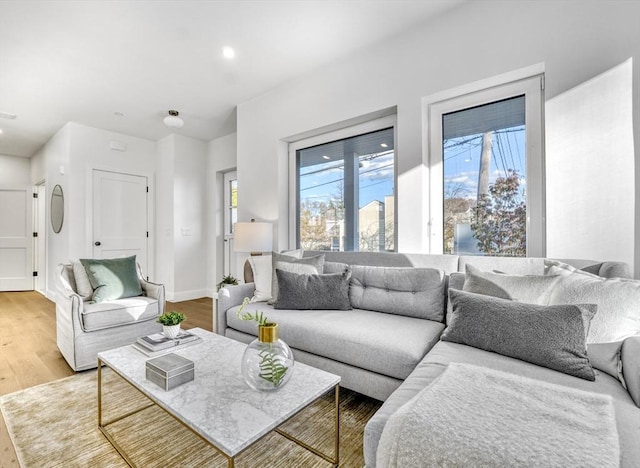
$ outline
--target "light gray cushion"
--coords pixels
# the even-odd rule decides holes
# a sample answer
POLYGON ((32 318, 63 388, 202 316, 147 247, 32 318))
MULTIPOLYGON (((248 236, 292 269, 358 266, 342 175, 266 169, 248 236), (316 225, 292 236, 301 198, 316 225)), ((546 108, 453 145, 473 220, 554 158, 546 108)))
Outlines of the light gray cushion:
POLYGON ((85 303, 82 315, 82 323, 84 331, 92 331, 120 326, 150 320, 155 320, 158 314, 158 301, 153 298, 142 296, 137 297, 123 298, 106 302, 98 303, 85 303))
MULTIPOLYGON (((262 313, 271 321, 278 323, 279 336, 291 347, 384 375, 399 379, 405 379, 429 350, 437 342, 444 325, 433 321, 357 309, 348 311, 330 310, 322 310, 302 312, 297 310, 276 309, 263 302, 250 305, 246 311, 262 313)), ((226 314, 228 326, 233 329, 256 336, 257 332, 257 323, 249 321, 243 321, 237 318, 237 307, 231 307, 226 314)))
POLYGON ((450 289, 450 294, 453 310, 450 324, 443 334, 441 340, 464 344, 485 350, 516 358, 588 380, 595 380, 595 374, 587 356, 585 339, 590 321, 597 309, 594 304, 543 306, 523 303, 450 289))
POLYGON ((472 265, 466 264, 465 280, 463 290, 469 292, 486 295, 494 297, 533 304, 544 305, 548 304, 552 289, 560 279, 560 276, 542 275, 510 275, 486 271, 482 271, 472 265))
POLYGON ((564 261, 556 259, 544 259, 545 270, 545 274, 548 274, 551 267, 556 266, 569 272, 573 272, 578 270, 596 275, 601 277, 608 278, 618 277, 622 278, 633 279, 629 267, 626 263, 617 261, 602 262, 598 262, 590 260, 570 260, 564 261), (566 263, 567 261, 572 263, 566 263))
POLYGON ((73 261, 72 263, 73 273, 75 281, 76 287, 76 291, 81 298, 85 301, 91 301, 93 294, 93 288, 90 281, 86 271, 84 267, 80 261, 73 261))
POLYGON ((348 310, 352 309, 349 299, 349 285, 351 274, 350 269, 343 273, 323 274, 299 274, 276 268, 276 274, 278 278, 279 290, 278 298, 274 305, 275 309, 320 310, 348 310))
POLYGON ((614 404, 621 451, 620 468, 637 468, 640 464, 640 427, 638 423, 640 419, 640 408, 636 407, 631 397, 616 379, 604 373, 597 374, 595 382, 578 378, 527 362, 460 344, 440 341, 434 346, 411 374, 387 400, 366 425, 364 436, 364 451, 366 468, 375 468, 375 459, 379 438, 389 417, 424 388, 434 381, 444 370, 451 361, 481 366, 510 373, 570 387, 589 392, 594 392, 611 396, 614 404))
POLYGON ((274 252, 272 254, 271 295, 269 302, 272 304, 276 302, 278 298, 279 289, 278 284, 278 277, 275 272, 276 268, 279 267, 288 271, 303 273, 322 273, 324 266, 324 255, 320 255, 302 258, 289 255, 291 253, 302 256, 302 251, 294 251, 281 254, 274 252), (314 272, 307 268, 286 267, 281 264, 288 263, 299 265, 313 266, 314 272))
POLYGON ((587 343, 604 343, 620 341, 626 338, 640 333, 640 281, 616 278, 604 278, 578 270, 571 272, 553 265, 548 271, 552 274, 560 274, 561 278, 552 291, 549 304, 563 304, 592 303, 598 305, 598 313, 592 320, 589 334, 587 338, 587 343))
POLYGON ((97 303, 123 298, 139 296, 143 293, 137 274, 136 267, 136 256, 108 259, 79 259, 86 271, 94 291, 92 299, 97 303))
POLYGON ((351 265, 352 276, 349 294, 352 307, 432 320, 440 322, 444 319, 444 313, 446 294, 445 290, 446 284, 444 271, 430 268, 402 268, 361 266, 351 265))
POLYGON ((640 336, 633 336, 624 340, 621 351, 622 369, 627 389, 636 406, 640 407, 640 336))

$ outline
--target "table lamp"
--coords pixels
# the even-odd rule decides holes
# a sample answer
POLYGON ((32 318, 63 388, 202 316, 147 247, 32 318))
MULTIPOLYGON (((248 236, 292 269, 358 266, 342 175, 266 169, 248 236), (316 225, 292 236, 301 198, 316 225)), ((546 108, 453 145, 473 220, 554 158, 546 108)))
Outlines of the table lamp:
MULTIPOLYGON (((250 252, 250 256, 262 255, 264 251, 272 251, 273 235, 273 227, 271 223, 261 222, 256 222, 254 218, 249 222, 236 222, 234 228, 234 237, 233 239, 235 252, 250 252)), ((245 282, 252 282, 246 280, 253 277, 251 266, 247 258, 244 265, 244 278, 245 282)))

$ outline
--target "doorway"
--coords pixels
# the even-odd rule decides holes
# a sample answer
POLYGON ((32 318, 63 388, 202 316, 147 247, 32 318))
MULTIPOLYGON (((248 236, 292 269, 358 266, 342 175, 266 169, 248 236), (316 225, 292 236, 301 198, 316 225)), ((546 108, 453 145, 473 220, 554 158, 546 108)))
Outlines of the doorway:
POLYGON ((33 256, 34 262, 34 266, 33 271, 36 272, 35 281, 35 290, 46 296, 46 274, 47 270, 46 265, 46 242, 47 226, 46 222, 47 218, 46 187, 44 180, 35 186, 34 211, 34 243, 34 252, 33 256))
POLYGON ((0 187, 0 291, 25 291, 34 289, 33 262, 33 220, 32 216, 33 204, 33 187, 0 187))
POLYGON ((237 256, 233 250, 234 230, 234 226, 237 221, 237 199, 238 193, 237 188, 237 171, 232 171, 224 173, 223 184, 223 204, 224 208, 223 227, 223 248, 224 254, 223 271, 225 276, 230 275, 240 280, 244 279, 239 276, 242 270, 238 269, 238 263, 237 256))
POLYGON ((110 258, 123 257, 135 255, 137 262, 144 273, 148 273, 148 184, 147 177, 143 176, 98 170, 93 170, 93 258, 110 258))

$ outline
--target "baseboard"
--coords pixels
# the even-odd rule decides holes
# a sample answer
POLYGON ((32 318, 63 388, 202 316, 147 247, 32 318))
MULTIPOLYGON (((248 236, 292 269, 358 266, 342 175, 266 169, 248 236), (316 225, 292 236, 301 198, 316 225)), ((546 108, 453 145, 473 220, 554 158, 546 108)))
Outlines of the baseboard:
POLYGON ((170 302, 178 302, 190 300, 197 299, 204 297, 210 297, 208 289, 201 289, 197 290, 174 292, 166 291, 166 300, 170 302))

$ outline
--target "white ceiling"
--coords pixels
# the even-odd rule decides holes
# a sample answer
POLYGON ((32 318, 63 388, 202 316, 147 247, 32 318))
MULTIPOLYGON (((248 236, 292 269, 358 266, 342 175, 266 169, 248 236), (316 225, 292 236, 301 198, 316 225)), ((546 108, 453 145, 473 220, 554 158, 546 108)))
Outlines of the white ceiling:
POLYGON ((18 115, 14 120, 0 118, 0 154, 29 157, 68 121, 158 141, 172 132, 161 123, 169 109, 177 109, 186 123, 177 133, 206 141, 236 131, 235 106, 283 83, 358 50, 383 41, 458 5, 466 0, 333 0, 137 1, 0 0, 0 111, 18 115), (237 57, 231 61, 222 57, 222 46, 233 46, 237 57))

